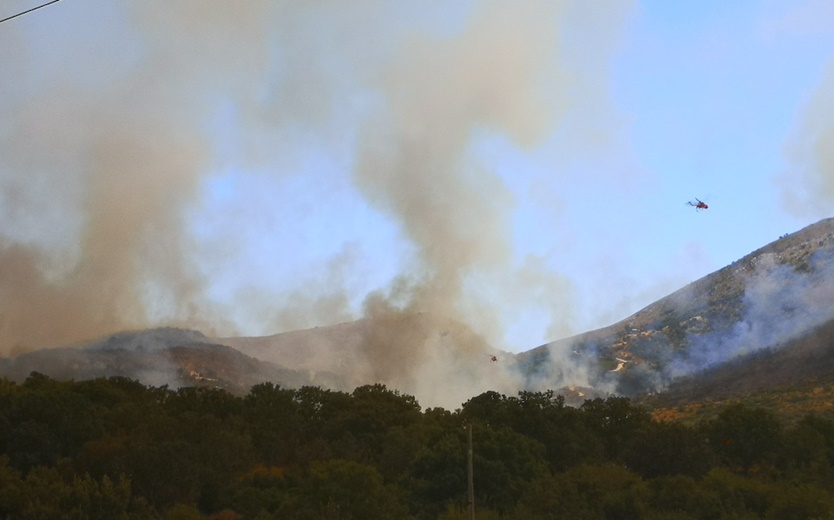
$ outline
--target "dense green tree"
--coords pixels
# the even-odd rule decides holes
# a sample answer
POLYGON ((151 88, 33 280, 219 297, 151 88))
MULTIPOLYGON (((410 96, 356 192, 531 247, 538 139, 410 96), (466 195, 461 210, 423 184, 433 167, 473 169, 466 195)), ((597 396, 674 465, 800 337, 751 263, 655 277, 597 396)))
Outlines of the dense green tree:
POLYGON ((64 476, 58 468, 37 467, 30 471, 20 487, 15 510, 9 511, 5 518, 25 520, 32 519, 56 518, 86 520, 117 520, 150 519, 155 517, 143 500, 133 497, 129 480, 122 478, 114 482, 106 476, 99 480, 86 475, 64 476))
POLYGON ((788 463, 791 469, 800 477, 805 477, 822 485, 834 486, 834 422, 814 415, 807 415, 785 433, 784 446, 788 463))
POLYGON ((643 518, 648 510, 649 492, 646 485, 639 476, 619 466, 610 465, 600 466, 580 465, 565 472, 538 480, 531 485, 510 518, 514 520, 530 519, 553 520, 567 518, 586 520, 623 520, 643 518))
POLYGON ((565 405, 564 398, 549 390, 544 392, 520 392, 518 397, 509 397, 492 391, 486 392, 467 401, 462 408, 461 415, 465 421, 474 421, 496 426, 509 427, 516 431, 541 443, 546 449, 546 459, 552 471, 560 471, 584 462, 603 462, 603 438, 593 429, 588 427, 581 411, 565 405))
POLYGON ((746 515, 755 518, 790 520, 806 520, 830 518, 834 507, 834 497, 829 490, 806 484, 776 480, 770 478, 750 477, 733 472, 725 468, 713 468, 703 481, 703 486, 720 499, 722 512, 727 517, 740 517, 746 515))
MULTIPOLYGON (((449 504, 447 508, 436 520, 469 520, 470 518, 469 507, 463 507, 449 504)), ((475 510, 476 512, 476 518, 479 520, 500 520, 505 517, 496 511, 480 506, 476 504, 475 510)))
POLYGON ((351 405, 351 395, 344 392, 335 391, 318 387, 306 386, 296 390, 294 398, 298 413, 301 419, 302 435, 305 441, 300 447, 297 456, 300 464, 308 464, 314 461, 326 460, 332 458, 350 458, 352 450, 351 434, 342 430, 337 419, 343 411, 351 405))
POLYGON ((252 387, 249 393, 244 399, 243 411, 253 444, 260 461, 269 466, 275 465, 284 466, 295 462, 303 436, 302 417, 298 410, 298 405, 295 399, 295 391, 281 388, 270 383, 262 383, 252 387))
POLYGON ((115 476, 130 470, 125 464, 126 454, 131 437, 126 434, 112 435, 108 434, 100 438, 87 441, 79 452, 78 456, 73 460, 77 471, 99 477, 106 475, 115 476))
POLYGON ((690 476, 676 475, 674 476, 664 476, 647 481, 649 489, 651 507, 657 514, 658 518, 668 517, 689 518, 696 520, 707 520, 722 517, 722 504, 718 495, 690 476))
POLYGON ((405 475, 420 449, 425 445, 427 433, 419 424, 402 427, 392 427, 379 437, 379 446, 374 451, 373 463, 388 482, 397 482, 405 475))
POLYGON ((488 391, 470 399, 464 403, 461 411, 461 415, 466 422, 479 422, 488 425, 501 425, 506 426, 514 424, 514 403, 504 395, 494 391, 488 391))
POLYGON ((790 474, 805 481, 824 483, 831 482, 833 476, 829 456, 826 435, 807 420, 802 420, 784 433, 784 452, 783 467, 790 474))
POLYGON ((387 520, 407 520, 408 514, 405 508, 400 502, 398 494, 393 487, 385 485, 381 476, 374 468, 351 461, 336 459, 313 464, 308 475, 300 481, 298 488, 294 490, 294 494, 288 511, 279 512, 281 517, 291 517, 300 520, 317 520, 321 519, 356 520, 372 519, 387 520))
POLYGON ((342 433, 345 444, 351 446, 351 457, 365 463, 380 464, 386 447, 390 450, 394 448, 389 442, 397 439, 396 433, 414 425, 421 419, 420 407, 414 397, 389 390, 383 384, 360 386, 354 390, 348 406, 344 407, 335 417, 335 425, 342 433))
POLYGON ((196 508, 198 507, 188 504, 179 503, 170 507, 163 515, 162 520, 205 520, 206 517, 196 508))
POLYGON ((804 485, 778 486, 780 485, 770 485, 772 496, 765 518, 769 520, 814 520, 831 518, 834 514, 834 498, 829 491, 818 488, 814 486, 804 485))
POLYGON ((515 427, 517 431, 538 441, 546 448, 546 459, 552 472, 560 472, 583 463, 600 463, 604 461, 605 440, 594 428, 589 427, 581 410, 565 405, 562 396, 554 396, 552 391, 543 392, 520 392, 518 401, 519 407, 518 419, 515 427))
POLYGON ((366 385, 348 393, 309 387, 291 391, 265 382, 240 398, 219 389, 148 387, 123 377, 63 383, 34 372, 22 385, 0 379, 0 518, 191 518, 205 520, 296 518, 418 518, 427 520, 465 518, 467 489, 467 424, 473 426, 475 494, 479 518, 532 519, 541 518, 687 520, 735 518, 798 519, 826 518, 834 508, 834 422, 811 415, 786 428, 767 410, 730 406, 713 420, 693 426, 653 421, 646 410, 623 398, 594 399, 575 409, 553 392, 520 392, 515 398, 488 391, 469 400, 457 412, 437 408, 422 410, 414 398, 381 385, 366 385))
POLYGON ((74 383, 56 381, 37 373, 33 373, 0 412, 0 424, 6 425, 0 436, 3 452, 8 454, 11 465, 25 472, 38 465, 54 465, 59 459, 76 455, 86 441, 99 435, 103 430, 100 408, 94 406, 84 397, 73 391, 74 383))
POLYGON ((199 485, 199 462, 197 458, 197 451, 193 446, 181 439, 140 438, 130 441, 121 461, 117 461, 130 477, 137 493, 141 494, 157 511, 163 511, 179 502, 192 503, 197 500, 199 485))
POLYGON ((226 491, 228 485, 238 476, 254 466, 255 460, 251 439, 245 432, 238 431, 235 421, 222 420, 212 415, 199 415, 195 413, 183 413, 178 417, 166 415, 156 416, 155 421, 128 438, 121 453, 111 459, 111 469, 108 474, 121 473, 130 475, 137 491, 142 493, 157 510, 164 510, 176 503, 197 501, 205 513, 213 512, 221 506, 216 502, 226 491))
POLYGON ((547 466, 544 460, 546 450, 540 443, 505 427, 480 427, 475 425, 473 436, 473 466, 478 502, 502 514, 511 511, 529 483, 548 474, 547 466))
POLYGON ((410 493, 411 509, 422 518, 435 518, 450 504, 462 505, 466 499, 467 487, 467 444, 462 427, 455 431, 451 431, 436 439, 429 445, 424 447, 419 451, 410 467, 406 486, 410 493))
POLYGON ((202 429, 199 437, 191 441, 197 446, 198 474, 198 503, 201 510, 207 513, 215 513, 222 509, 221 498, 227 494, 231 483, 255 465, 256 457, 250 436, 229 425, 226 420, 204 418, 197 426, 202 429))
POLYGON ((23 494, 23 481, 20 472, 11 467, 7 456, 1 454, 0 459, 0 518, 9 518, 12 514, 20 511, 23 506, 22 502, 23 494))
POLYGON ((126 404, 133 405, 139 405, 152 402, 154 394, 146 386, 135 380, 123 377, 110 377, 79 381, 73 384, 72 388, 74 392, 85 397, 91 404, 100 405, 110 410, 126 404))
POLYGON ((618 459, 625 446, 629 445, 638 435, 642 435, 651 423, 651 417, 647 410, 639 406, 633 405, 630 400, 624 397, 610 397, 606 399, 597 398, 585 401, 581 408, 585 422, 590 430, 598 435, 604 443, 605 455, 608 460, 614 460, 618 459))
POLYGON ((763 518, 770 504, 772 497, 772 491, 766 483, 760 479, 750 478, 721 467, 712 469, 703 480, 703 484, 708 491, 719 498, 723 514, 728 517, 742 517, 746 515, 753 515, 757 518, 763 518))
POLYGON ((679 423, 661 422, 654 422, 646 425, 640 434, 634 436, 625 445, 622 452, 622 459, 630 469, 639 473, 645 478, 654 478, 663 476, 684 475, 700 477, 706 474, 716 463, 714 453, 699 431, 679 423))
MULTIPOLYGON (((473 469, 477 503, 501 513, 511 510, 529 483, 547 473, 547 467, 543 459, 545 451, 541 444, 506 427, 477 424, 473 426, 473 469)), ((420 452, 412 466, 410 486, 419 502, 428 499, 434 506, 428 511, 421 511, 422 515, 436 516, 448 504, 463 505, 467 494, 467 460, 468 442, 466 429, 461 427, 420 452)))
POLYGON ((225 499, 224 506, 239 512, 246 518, 253 518, 265 515, 271 516, 280 511, 292 511, 288 504, 294 500, 292 489, 298 486, 298 477, 292 475, 288 476, 285 469, 278 467, 257 466, 251 471, 235 481, 225 499))
POLYGON ((721 412, 718 417, 705 427, 712 448, 726 464, 736 465, 744 469, 752 470, 754 465, 773 465, 779 462, 784 452, 782 425, 772 413, 760 408, 751 408, 739 404, 730 406, 721 412))
POLYGON ((164 402, 166 411, 171 414, 178 415, 187 413, 199 416, 213 416, 219 419, 225 420, 241 415, 243 403, 241 399, 222 389, 205 387, 183 387, 172 393, 164 402))

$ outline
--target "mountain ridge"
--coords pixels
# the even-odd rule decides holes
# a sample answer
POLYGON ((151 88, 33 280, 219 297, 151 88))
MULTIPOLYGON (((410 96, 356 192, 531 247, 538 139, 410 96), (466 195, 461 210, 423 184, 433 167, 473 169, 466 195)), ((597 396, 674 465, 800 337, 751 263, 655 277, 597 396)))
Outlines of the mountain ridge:
POLYGON ((548 343, 519 354, 518 358, 532 373, 551 356, 565 357, 564 352, 569 351, 576 357, 591 357, 589 367, 597 384, 614 384, 616 393, 633 395, 663 388, 673 379, 732 359, 747 352, 784 344, 794 336, 813 329, 834 316, 834 219, 828 218, 782 237, 652 303, 624 319, 605 327, 548 343), (802 324, 796 328, 789 327, 793 323, 802 324))
POLYGON ((424 392, 438 399, 448 392, 451 402, 492 388, 507 392, 551 388, 579 398, 609 393, 635 397, 667 392, 671 403, 676 392, 709 397, 709 381, 736 381, 740 392, 760 391, 769 384, 810 381, 825 378, 830 366, 825 361, 834 337, 834 218, 829 218, 788 234, 650 304, 622 320, 605 327, 554 341, 517 354, 499 352, 463 323, 428 313, 383 312, 351 322, 257 337, 209 337, 199 331, 165 327, 116 333, 93 341, 0 359, 0 375, 20 379, 33 370, 55 377, 75 379, 113 375, 132 377, 149 384, 216 386, 245 394, 249 385, 268 380, 286 386, 318 385, 345 391, 364 384, 380 382, 413 394, 424 392), (762 373, 763 384, 735 372, 746 363, 762 373))

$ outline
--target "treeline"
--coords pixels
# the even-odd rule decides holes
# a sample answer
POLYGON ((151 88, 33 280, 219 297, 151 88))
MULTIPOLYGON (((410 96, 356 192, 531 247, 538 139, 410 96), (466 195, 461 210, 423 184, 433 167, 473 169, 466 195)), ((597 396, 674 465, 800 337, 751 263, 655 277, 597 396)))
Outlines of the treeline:
POLYGON ((348 394, 309 386, 293 391, 264 382, 240 398, 220 389, 149 387, 123 377, 65 383, 34 373, 21 385, 0 378, 0 518, 9 519, 302 519, 445 519, 467 519, 467 424, 473 426, 476 505, 479 519, 718 519, 725 518, 810 519, 834 518, 834 422, 812 416, 787 426, 766 410, 733 406, 713 420, 695 426, 653 421, 648 411, 620 397, 590 400, 575 409, 552 392, 522 392, 513 397, 489 391, 471 399, 458 410, 422 409, 414 398, 378 385, 360 387, 348 394))

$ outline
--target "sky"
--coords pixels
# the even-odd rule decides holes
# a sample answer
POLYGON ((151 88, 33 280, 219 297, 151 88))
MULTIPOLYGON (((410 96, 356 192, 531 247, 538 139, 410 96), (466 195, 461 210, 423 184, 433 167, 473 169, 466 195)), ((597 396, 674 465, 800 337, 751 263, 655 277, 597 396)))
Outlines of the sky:
MULTIPOLYGON (((834 27, 834 3, 826 0, 770 1, 395 1, 311 2, 190 0, 63 0, 0 25, 0 353, 7 354, 90 339, 121 330, 170 325, 196 328, 214 336, 265 335, 359 319, 382 310, 439 314, 466 323, 497 348, 513 352, 617 322, 654 301, 782 236, 830 216, 834 196, 834 27), (710 206, 699 212, 685 203, 700 198, 710 206)), ((0 19, 40 4, 26 0, 2 0, 0 19)))

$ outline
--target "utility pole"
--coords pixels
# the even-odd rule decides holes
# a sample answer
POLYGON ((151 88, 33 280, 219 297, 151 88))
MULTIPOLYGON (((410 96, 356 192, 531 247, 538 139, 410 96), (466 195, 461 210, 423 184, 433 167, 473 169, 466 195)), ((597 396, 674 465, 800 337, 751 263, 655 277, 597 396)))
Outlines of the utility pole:
POLYGON ((468 425, 468 494, 469 516, 469 520, 475 520, 474 488, 473 461, 472 426, 470 422, 468 425))

